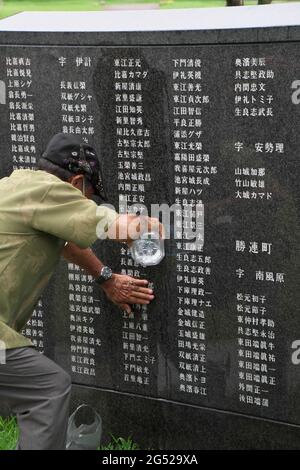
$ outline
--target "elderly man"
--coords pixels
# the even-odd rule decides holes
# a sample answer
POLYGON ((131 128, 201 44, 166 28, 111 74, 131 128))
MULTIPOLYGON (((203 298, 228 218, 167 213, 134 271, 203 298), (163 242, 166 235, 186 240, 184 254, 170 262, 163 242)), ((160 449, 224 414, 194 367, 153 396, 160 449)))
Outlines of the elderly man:
MULTIPOLYGON (((11 175, 0 180, 0 345, 5 351, 5 363, 0 364, 0 400, 7 403, 16 414, 20 430, 19 449, 65 449, 65 444, 71 383, 69 375, 52 361, 37 352, 29 340, 20 333, 30 317, 39 298, 61 256, 78 265, 95 278, 110 300, 130 313, 130 304, 148 304, 154 298, 152 290, 147 287, 148 281, 113 273, 108 266, 104 266, 89 247, 98 237, 125 242, 129 245, 142 229, 141 218, 135 215, 120 215, 110 208, 95 203, 92 198, 105 199, 101 167, 94 149, 75 136, 57 133, 51 140, 38 164, 38 170, 16 170, 11 175)), ((144 218, 144 229, 158 230, 162 234, 162 227, 157 219, 144 218)))

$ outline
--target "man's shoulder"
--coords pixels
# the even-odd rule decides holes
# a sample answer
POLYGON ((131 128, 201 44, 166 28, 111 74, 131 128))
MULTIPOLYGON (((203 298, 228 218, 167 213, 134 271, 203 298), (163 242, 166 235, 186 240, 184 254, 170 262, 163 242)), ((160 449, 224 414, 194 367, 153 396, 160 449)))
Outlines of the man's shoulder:
POLYGON ((19 187, 23 193, 25 189, 32 199, 35 194, 35 198, 45 201, 48 196, 51 200, 55 199, 59 201, 65 202, 66 198, 88 201, 83 195, 81 191, 73 186, 68 182, 62 180, 56 176, 43 170, 19 169, 21 170, 15 170, 8 179, 10 182, 10 186, 13 186, 16 191, 19 187))
POLYGON ((29 189, 33 190, 39 188, 46 192, 52 187, 66 189, 71 186, 69 183, 62 180, 58 177, 53 174, 47 172, 43 170, 27 169, 19 169, 14 171, 13 172, 9 179, 17 184, 25 185, 29 189))
POLYGON ((29 180, 31 179, 34 181, 43 181, 52 183, 55 182, 59 182, 61 181, 58 177, 43 170, 27 169, 19 169, 15 170, 11 173, 10 178, 15 179, 29 180))

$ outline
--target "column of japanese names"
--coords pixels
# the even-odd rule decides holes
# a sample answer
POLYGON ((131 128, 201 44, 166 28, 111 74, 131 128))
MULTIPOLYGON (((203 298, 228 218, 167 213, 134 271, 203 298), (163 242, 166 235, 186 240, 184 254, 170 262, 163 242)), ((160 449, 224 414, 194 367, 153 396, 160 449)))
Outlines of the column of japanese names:
MULTIPOLYGON (((7 93, 7 98, 9 111, 10 141, 12 160, 12 166, 13 170, 24 169, 35 169, 37 148, 36 143, 35 109, 34 110, 33 85, 32 58, 18 55, 5 57, 6 63, 7 93)), ((42 300, 40 299, 35 309, 31 318, 26 325, 23 331, 24 335, 29 338, 37 349, 42 352, 44 349, 44 325, 42 300)))
MULTIPOLYGON (((99 302, 94 295, 93 278, 73 263, 68 263, 68 288, 71 364, 71 372, 76 375, 90 377, 96 377, 96 360, 97 350, 101 345, 101 340, 96 334, 95 327, 96 317, 101 315, 101 310, 99 302)), ((61 56, 58 60, 61 78, 60 82, 61 128, 63 133, 72 134, 80 136, 84 142, 91 144, 95 133, 93 109, 92 107, 94 98, 87 79, 92 67, 92 58, 88 56, 61 56), (73 68, 71 76, 65 71, 69 67, 73 68)))
MULTIPOLYGON (((236 293, 237 360, 238 384, 237 396, 240 403, 250 407, 257 407, 268 408, 272 405, 272 391, 277 385, 276 351, 277 345, 277 326, 272 314, 270 286, 274 289, 285 282, 285 273, 264 268, 264 261, 270 264, 274 250, 273 243, 266 239, 262 239, 258 234, 257 239, 249 238, 246 233, 235 241, 235 251, 238 256, 239 263, 236 267, 235 275, 240 282, 249 279, 253 287, 247 290, 240 288, 236 293), (251 272, 242 261, 245 256, 252 256, 259 260, 261 267, 251 272), (267 293, 261 293, 264 286, 267 293)), ((273 192, 268 186, 268 168, 264 163, 272 156, 279 156, 285 152, 284 143, 256 138, 252 126, 258 120, 264 120, 266 128, 269 119, 276 117, 276 98, 273 84, 276 77, 274 70, 268 64, 268 57, 246 57, 234 58, 234 115, 237 121, 248 119, 249 125, 249 136, 253 135, 252 140, 246 141, 238 137, 234 145, 234 155, 237 155, 240 164, 234 167, 234 198, 241 204, 245 201, 252 204, 259 204, 266 208, 273 198, 273 192), (254 156, 252 164, 242 163, 248 153, 254 156)))
POLYGON ((175 234, 177 251, 176 258, 177 319, 178 331, 177 343, 178 357, 179 391, 187 395, 206 397, 208 393, 207 382, 207 349, 206 318, 212 306, 210 295, 206 287, 206 278, 211 275, 211 256, 203 251, 203 226, 197 226, 199 216, 202 221, 204 207, 202 201, 205 190, 211 183, 211 176, 217 173, 217 167, 211 164, 211 158, 202 141, 205 134, 205 111, 210 102, 209 96, 205 91, 205 85, 203 81, 203 64, 201 58, 177 57, 172 60, 172 100, 174 177, 175 203, 181 206, 182 221, 175 226, 175 234), (191 229, 195 231, 195 241, 186 240, 185 232, 191 229))
MULTIPOLYGON (((116 145, 118 172, 117 176, 119 200, 119 213, 126 212, 129 207, 131 211, 143 213, 142 207, 146 202, 147 184, 151 184, 151 175, 145 171, 144 163, 147 152, 151 146, 151 138, 150 131, 144 123, 144 109, 143 105, 144 91, 144 86, 149 78, 148 71, 141 58, 137 57, 133 58, 120 56, 114 59, 114 82, 116 145)), ((129 315, 124 312, 123 317, 122 339, 123 359, 123 379, 125 383, 138 386, 150 386, 151 367, 156 359, 151 355, 149 336, 149 326, 147 306, 143 305, 138 307, 129 315)), ((142 270, 135 265, 125 246, 121 251, 121 272, 138 278, 144 275, 142 270)))

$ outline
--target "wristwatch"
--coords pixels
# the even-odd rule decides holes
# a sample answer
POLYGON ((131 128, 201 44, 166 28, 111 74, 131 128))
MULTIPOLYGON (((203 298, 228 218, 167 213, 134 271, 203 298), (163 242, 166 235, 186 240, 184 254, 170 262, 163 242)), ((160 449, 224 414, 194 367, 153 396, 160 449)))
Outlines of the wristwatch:
POLYGON ((94 282, 100 285, 111 278, 113 274, 113 272, 111 268, 107 266, 103 266, 100 272, 100 275, 94 279, 94 282))

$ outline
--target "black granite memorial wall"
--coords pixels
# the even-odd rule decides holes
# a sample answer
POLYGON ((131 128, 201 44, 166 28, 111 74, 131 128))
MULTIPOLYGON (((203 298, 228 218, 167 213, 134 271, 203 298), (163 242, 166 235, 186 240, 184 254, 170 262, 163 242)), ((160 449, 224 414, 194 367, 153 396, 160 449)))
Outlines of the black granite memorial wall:
POLYGON ((17 168, 34 167, 49 138, 56 132, 76 133, 95 146, 104 162, 104 173, 110 202, 122 211, 126 205, 177 204, 183 206, 201 204, 204 215, 204 246, 192 246, 179 239, 166 242, 166 257, 159 266, 145 269, 135 265, 126 249, 117 243, 98 241, 93 248, 102 261, 118 272, 149 279, 157 297, 147 308, 136 308, 132 315, 125 314, 109 303, 100 289, 94 286, 89 277, 75 266, 62 261, 25 331, 38 347, 73 375, 73 407, 83 402, 91 403, 102 414, 105 434, 130 435, 144 447, 165 449, 298 448, 300 443, 300 344, 299 293, 299 210, 300 26, 262 29, 109 33, 0 32, 0 168, 2 177, 17 168))

